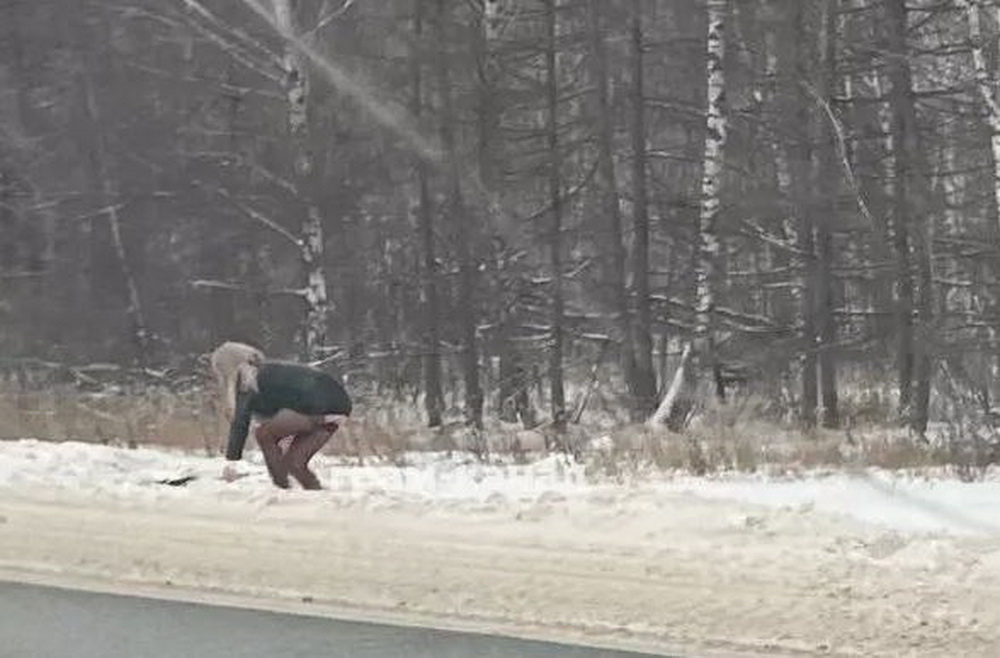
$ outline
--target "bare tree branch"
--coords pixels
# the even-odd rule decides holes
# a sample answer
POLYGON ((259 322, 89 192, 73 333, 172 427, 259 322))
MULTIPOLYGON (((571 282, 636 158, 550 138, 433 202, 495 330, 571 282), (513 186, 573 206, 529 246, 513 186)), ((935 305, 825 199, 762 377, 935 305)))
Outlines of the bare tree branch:
POLYGON ((224 199, 247 216, 252 219, 271 229, 286 239, 299 249, 302 249, 302 241, 287 229, 270 218, 244 203, 235 198, 225 189, 219 186, 211 187, 199 181, 192 181, 195 186, 214 194, 224 199))
POLYGON ((312 36, 326 27, 329 23, 343 15, 354 5, 355 0, 344 0, 341 6, 335 9, 329 8, 329 1, 324 3, 323 9, 324 13, 318 20, 316 25, 305 34, 312 36))
POLYGON ((802 82, 802 84, 826 115, 836 135, 837 149, 845 175, 854 193, 859 210, 872 227, 877 226, 868 206, 849 160, 846 145, 846 139, 843 127, 827 100, 811 85, 807 82, 802 82))
POLYGON ((188 21, 188 25, 243 65, 264 77, 273 83, 280 85, 283 68, 280 57, 239 30, 228 26, 196 0, 179 0, 193 15, 188 21), (193 18, 199 18, 211 25, 205 25, 193 18))
MULTIPOLYGON (((422 157, 430 162, 437 164, 442 163, 442 153, 440 148, 425 137, 412 125, 412 121, 405 111, 391 106, 386 102, 378 99, 371 91, 348 75, 304 39, 282 28, 274 15, 262 6, 258 0, 241 0, 284 39, 290 43, 314 64, 334 87, 355 99, 380 124, 410 144, 422 157)), ((190 3, 195 0, 183 0, 190 3)))

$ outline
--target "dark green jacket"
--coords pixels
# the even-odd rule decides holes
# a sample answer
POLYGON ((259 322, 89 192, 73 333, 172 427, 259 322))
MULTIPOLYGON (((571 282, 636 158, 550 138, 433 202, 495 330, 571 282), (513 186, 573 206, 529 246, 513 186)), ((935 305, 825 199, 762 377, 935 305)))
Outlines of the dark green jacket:
POLYGON ((326 373, 311 367, 293 363, 274 361, 265 361, 257 368, 257 392, 238 390, 235 413, 230 428, 226 453, 227 460, 240 460, 253 415, 269 417, 286 408, 310 416, 335 415, 349 416, 352 411, 352 401, 343 386, 334 378, 326 373))

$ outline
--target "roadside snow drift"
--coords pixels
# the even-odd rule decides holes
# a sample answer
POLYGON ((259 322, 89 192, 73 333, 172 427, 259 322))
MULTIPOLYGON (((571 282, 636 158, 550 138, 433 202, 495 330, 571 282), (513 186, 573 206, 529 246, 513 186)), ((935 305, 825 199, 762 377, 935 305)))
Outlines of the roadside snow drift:
POLYGON ((310 611, 332 606, 437 619, 466 619, 510 629, 539 629, 611 643, 633 641, 695 655, 799 652, 852 655, 996 655, 1000 635, 1000 481, 966 483, 942 477, 831 473, 792 478, 732 475, 708 479, 650 473, 624 482, 592 481, 581 466, 556 455, 525 465, 486 465, 467 458, 433 454, 407 455, 405 465, 359 465, 321 456, 316 462, 324 492, 280 491, 272 488, 257 454, 250 452, 235 483, 221 480, 222 460, 175 452, 24 440, 0 443, 0 565, 7 573, 99 578, 114 583, 225 592, 274 601, 306 601, 310 611))

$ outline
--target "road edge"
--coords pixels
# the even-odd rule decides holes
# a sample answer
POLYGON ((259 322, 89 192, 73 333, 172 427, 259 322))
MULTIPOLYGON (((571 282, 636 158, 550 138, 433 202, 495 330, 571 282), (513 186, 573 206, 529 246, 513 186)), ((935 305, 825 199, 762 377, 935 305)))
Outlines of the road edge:
POLYGON ((138 580, 110 580, 99 576, 2 565, 0 569, 0 582, 185 603, 270 612, 342 621, 445 631, 585 647, 594 649, 633 652, 665 656, 698 656, 706 658, 750 658, 776 654, 697 647, 686 647, 657 637, 638 634, 611 630, 606 631, 559 626, 515 624, 504 620, 447 616, 416 612, 382 609, 366 606, 355 606, 337 602, 259 596, 217 589, 204 589, 138 580))

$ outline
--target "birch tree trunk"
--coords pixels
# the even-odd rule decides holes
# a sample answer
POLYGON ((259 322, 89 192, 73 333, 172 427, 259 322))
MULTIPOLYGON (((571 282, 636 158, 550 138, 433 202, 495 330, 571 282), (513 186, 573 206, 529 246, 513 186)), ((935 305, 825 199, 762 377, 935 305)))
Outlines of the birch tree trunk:
POLYGON ((702 362, 713 358, 712 318, 716 302, 714 287, 717 275, 720 246, 717 231, 717 225, 720 212, 720 192, 724 164, 723 157, 727 134, 727 124, 724 108, 725 77, 724 70, 725 40, 724 36, 727 10, 727 0, 707 0, 708 23, 707 44, 707 117, 700 201, 697 263, 695 275, 696 301, 694 336, 686 346, 674 381, 650 422, 656 424, 665 422, 673 430, 679 430, 685 425, 693 408, 698 385, 699 372, 702 362))
MULTIPOLYGON (((985 49, 988 45, 988 40, 983 31, 983 0, 958 0, 958 4, 966 11, 974 74, 978 92, 983 102, 986 114, 986 122, 990 135, 990 146, 989 155, 992 177, 992 201, 990 207, 993 239, 1000 239, 1000 101, 997 97, 997 77, 989 71, 985 49)), ((998 351, 996 322, 990 322, 986 329, 991 355, 991 379, 994 384, 985 388, 994 392, 1000 379, 1000 355, 998 351)), ((992 317, 997 317, 998 301, 988 286, 986 296, 987 314, 992 317)), ((995 277, 995 268, 986 265, 988 276, 995 277)), ((954 160, 954 148, 947 151, 954 160)), ((1000 7, 994 7, 1000 19, 1000 7)))
MULTIPOLYGON (((440 308, 438 292, 438 273, 434 234, 434 220, 429 188, 427 165, 424 158, 417 156, 415 160, 418 194, 417 223, 422 260, 421 283, 424 345, 422 359, 422 371, 425 409, 429 428, 441 426, 444 404, 442 386, 442 373, 440 347, 441 341, 439 320, 440 308)), ((412 113, 419 120, 422 114, 423 100, 423 82, 421 64, 422 52, 418 52, 412 56, 412 113)), ((424 43, 424 0, 414 0, 414 10, 413 25, 416 43, 422 51, 424 43)))
POLYGON ((319 360, 326 342, 326 319, 328 303, 326 275, 324 269, 324 246, 323 223, 315 197, 318 187, 316 177, 314 157, 310 145, 309 122, 309 92, 308 73, 305 59, 300 56, 293 41, 299 34, 296 18, 297 0, 272 0, 275 22, 285 38, 285 51, 282 59, 284 70, 284 89, 288 106, 288 127, 293 149, 294 170, 297 189, 306 210, 301 223, 299 245, 306 281, 303 293, 306 309, 303 331, 303 356, 308 361, 319 360))
POLYGON ((549 370, 552 416, 554 427, 558 430, 564 429, 567 421, 563 367, 564 331, 564 310, 562 237, 563 209, 561 163, 559 129, 559 103, 557 58, 558 0, 545 0, 545 18, 546 40, 545 49, 546 123, 548 166, 548 180, 551 209, 548 235, 552 281, 551 285, 552 319, 549 358, 549 370))
POLYGON ((987 42, 983 32, 983 17, 982 10, 983 0, 958 0, 958 4, 965 10, 967 19, 976 86, 986 110, 986 120, 990 130, 990 151, 993 181, 993 224, 1000 232, 1000 102, 997 97, 996 89, 997 81, 989 72, 985 50, 987 42))

